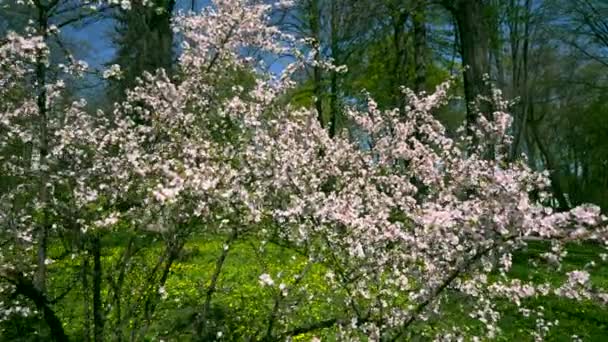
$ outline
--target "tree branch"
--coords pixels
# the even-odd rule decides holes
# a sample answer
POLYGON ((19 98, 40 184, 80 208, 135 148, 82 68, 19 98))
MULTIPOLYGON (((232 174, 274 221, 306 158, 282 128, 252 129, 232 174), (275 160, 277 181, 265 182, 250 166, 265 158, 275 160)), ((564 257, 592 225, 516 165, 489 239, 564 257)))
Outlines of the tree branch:
POLYGON ((49 302, 45 295, 34 286, 33 282, 28 279, 18 272, 11 270, 0 270, 0 278, 3 278, 14 285, 16 293, 22 295, 30 300, 34 303, 38 310, 42 311, 44 319, 51 332, 50 338, 54 341, 59 342, 67 342, 69 340, 64 330, 61 322, 51 307, 49 302))

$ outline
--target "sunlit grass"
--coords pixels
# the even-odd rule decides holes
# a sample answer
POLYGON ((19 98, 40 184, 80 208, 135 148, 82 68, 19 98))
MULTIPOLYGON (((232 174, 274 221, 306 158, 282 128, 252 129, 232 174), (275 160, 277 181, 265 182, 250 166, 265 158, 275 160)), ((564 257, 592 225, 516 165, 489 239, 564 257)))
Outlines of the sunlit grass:
MULTIPOLYGON (((291 288, 295 278, 306 267, 307 259, 291 250, 268 243, 262 249, 259 241, 245 239, 231 245, 213 296, 212 317, 218 322, 212 329, 213 335, 222 330, 224 337, 263 334, 277 291, 277 287, 260 287, 259 278, 262 273, 268 273, 277 285, 283 283, 293 291, 285 302, 299 300, 289 322, 281 322, 283 326, 293 327, 337 316, 340 308, 332 303, 346 295, 328 288, 324 266, 316 265, 307 272, 304 281, 291 288)), ((173 265, 165 287, 166 295, 157 308, 151 329, 156 335, 150 337, 171 340, 190 340, 192 320, 202 307, 218 258, 224 247, 223 239, 219 238, 194 239, 185 245, 182 255, 173 265)), ((603 341, 608 329, 608 311, 602 306, 588 302, 581 303, 555 297, 523 301, 525 307, 544 307, 544 320, 560 322, 546 337, 553 341, 569 341, 574 333, 586 341, 603 341)), ((564 280, 566 272, 585 267, 591 260, 599 265, 593 273, 592 282, 599 287, 608 287, 608 269, 599 257, 600 247, 590 244, 568 246, 569 252, 561 269, 557 270, 546 266, 531 266, 540 262, 539 255, 549 247, 541 242, 534 242, 513 257, 514 264, 508 276, 528 281, 558 283, 564 280)), ((85 318, 81 281, 82 259, 67 256, 49 266, 53 287, 48 290, 56 296, 73 287, 55 307, 65 323, 65 329, 72 336, 82 336, 82 323, 85 318)), ((453 326, 463 326, 472 331, 481 331, 482 325, 466 315, 471 303, 452 292, 451 297, 443 306, 448 310, 442 315, 413 327, 415 334, 453 326)), ((529 341, 535 328, 535 317, 526 318, 519 314, 515 305, 499 301, 496 306, 503 314, 500 326, 502 333, 498 340, 511 341, 516 340, 529 341)), ((103 272, 113 272, 124 251, 126 238, 113 236, 112 240, 104 240, 103 272)), ((137 256, 137 265, 154 265, 163 249, 162 243, 150 238, 143 242, 147 245, 137 256)), ((129 269, 126 284, 125 296, 141 295, 134 285, 142 282, 149 268, 129 269)), ((319 336, 330 336, 333 330, 315 332, 319 336)), ((296 340, 307 341, 313 334, 299 336, 296 340)), ((105 285, 102 292, 106 299, 109 289, 105 285)), ((60 252, 62 248, 57 247, 51 254, 60 252)))

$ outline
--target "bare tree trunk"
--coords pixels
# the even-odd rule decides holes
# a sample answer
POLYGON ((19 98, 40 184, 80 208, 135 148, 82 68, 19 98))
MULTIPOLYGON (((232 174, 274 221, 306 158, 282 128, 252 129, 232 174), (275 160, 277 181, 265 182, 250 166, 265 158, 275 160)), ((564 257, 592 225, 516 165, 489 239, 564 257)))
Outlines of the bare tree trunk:
MULTIPOLYGON (((484 79, 484 75, 489 73, 489 40, 486 13, 487 9, 483 0, 466 0, 450 1, 446 0, 442 3, 453 13, 459 32, 462 61, 465 67, 464 78, 465 97, 467 109, 466 122, 468 135, 473 137, 473 128, 477 120, 478 113, 476 103, 479 96, 487 96, 489 92, 484 79)), ((486 115, 489 115, 490 109, 487 103, 483 101, 479 110, 486 115)), ((479 143, 474 140, 474 144, 479 143)))
POLYGON ((531 134, 525 134, 524 138, 525 138, 526 142, 527 150, 526 148, 528 162, 528 166, 533 170, 537 170, 538 168, 537 155, 537 149, 535 145, 534 138, 531 134))
POLYGON ((93 308, 94 330, 94 342, 100 342, 104 340, 104 317, 101 294, 102 271, 101 258, 101 243, 99 233, 95 231, 92 241, 93 269, 93 308))
MULTIPOLYGON (((39 153, 38 170, 40 175, 39 182, 39 195, 38 199, 40 207, 42 211, 42 216, 37 231, 37 240, 38 244, 37 259, 37 269, 34 284, 39 292, 46 293, 46 276, 47 270, 46 265, 49 223, 48 212, 48 187, 47 185, 49 178, 47 166, 48 144, 48 119, 47 96, 46 84, 47 72, 46 57, 41 51, 37 57, 36 66, 36 78, 39 133, 39 153)), ((38 32, 46 43, 48 36, 48 21, 49 17, 48 8, 39 2, 35 2, 38 13, 38 32)))
POLYGON ((169 242, 166 248, 167 252, 166 251, 167 258, 160 277, 157 283, 151 285, 151 291, 147 296, 144 305, 144 324, 141 335, 144 339, 152 321, 152 317, 154 313, 161 295, 159 291, 164 287, 170 274, 171 268, 176 260, 177 260, 184 246, 184 241, 180 239, 176 239, 169 242))
POLYGON ((113 302, 115 311, 113 324, 115 340, 121 342, 123 338, 123 330, 122 332, 123 325, 122 302, 122 291, 126 274, 128 270, 131 257, 132 257, 135 252, 134 242, 136 238, 132 236, 129 240, 122 256, 117 262, 115 269, 119 268, 118 275, 115 280, 110 279, 109 283, 112 288, 113 294, 113 302))
POLYGON ((562 188, 561 183, 559 176, 559 171, 557 163, 553 158, 550 152, 541 140, 537 124, 531 124, 531 130, 539 150, 542 155, 546 165, 546 169, 549 170, 550 174, 551 186, 555 197, 558 202, 558 210, 565 211, 569 209, 569 205, 562 188))
MULTIPOLYGON (((513 83, 514 93, 519 94, 521 102, 516 112, 513 128, 513 133, 514 139, 511 151, 511 159, 515 159, 520 151, 522 150, 521 145, 522 141, 525 141, 526 128, 531 104, 530 105, 531 98, 529 80, 529 52, 530 28, 531 0, 526 0, 525 5, 524 22, 523 20, 524 29, 523 42, 519 42, 519 21, 520 19, 518 15, 511 20, 515 21, 511 26, 518 29, 511 33, 511 41, 513 53, 513 83)), ((519 13, 519 9, 513 8, 516 13, 519 13)))
POLYGON ((312 38, 313 36, 313 48, 315 53, 313 71, 314 100, 315 108, 317 112, 317 116, 321 126, 326 127, 323 112, 322 94, 323 90, 322 82, 321 55, 321 44, 320 21, 320 13, 318 0, 310 0, 309 14, 309 22, 312 38))
MULTIPOLYGON (((495 80, 498 88, 502 90, 505 86, 505 76, 503 64, 503 55, 502 50, 503 46, 502 25, 500 16, 497 14, 489 18, 489 32, 491 36, 490 42, 491 46, 490 52, 491 56, 490 61, 493 65, 496 73, 495 80)), ((500 10, 501 2, 504 0, 492 0, 490 5, 496 8, 495 14, 500 10)))
POLYGON ((83 326, 83 341, 88 342, 90 341, 91 332, 90 331, 91 322, 90 311, 90 305, 88 277, 89 269, 89 262, 88 255, 84 255, 83 260, 81 274, 82 278, 83 296, 83 307, 85 314, 83 326))
POLYGON ((427 55, 427 40, 426 17, 426 0, 417 0, 413 16, 414 53, 415 72, 414 89, 417 93, 425 90, 426 83, 427 55))
POLYGON ((405 68, 407 56, 407 51, 405 48, 404 34, 403 30, 408 17, 408 12, 401 12, 397 11, 393 15, 393 38, 394 60, 393 60, 391 80, 392 82, 391 86, 394 98, 393 99, 393 105, 401 109, 401 112, 404 113, 405 102, 401 92, 400 87, 404 85, 404 80, 403 73, 405 68))
POLYGON ((164 68, 171 75, 170 71, 173 64, 173 33, 171 23, 172 12, 175 6, 175 0, 170 0, 165 6, 164 11, 159 13, 155 11, 151 20, 150 29, 154 30, 155 32, 157 42, 156 46, 149 47, 158 51, 162 51, 164 53, 149 53, 153 56, 157 56, 158 60, 154 61, 155 66, 164 68))
MULTIPOLYGON (((330 77, 330 116, 329 133, 330 137, 334 137, 337 133, 337 119, 339 114, 338 103, 338 73, 332 69, 330 77)), ((331 1, 331 42, 330 44, 332 57, 335 65, 339 65, 341 62, 340 53, 338 44, 339 40, 338 25, 338 11, 337 0, 331 1)))

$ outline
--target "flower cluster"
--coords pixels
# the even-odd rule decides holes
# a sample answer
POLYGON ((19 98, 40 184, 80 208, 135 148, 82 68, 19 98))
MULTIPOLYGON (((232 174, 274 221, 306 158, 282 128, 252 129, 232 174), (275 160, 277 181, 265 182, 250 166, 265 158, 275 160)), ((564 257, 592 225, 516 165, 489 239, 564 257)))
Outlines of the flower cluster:
MULTIPOLYGON (((202 14, 181 16, 175 20, 176 31, 183 35, 184 47, 179 64, 181 78, 172 80, 163 70, 145 74, 112 113, 87 114, 81 101, 68 105, 57 123, 51 125, 50 154, 44 166, 52 168, 49 183, 55 189, 53 205, 60 207, 68 202, 80 230, 106 229, 122 221, 139 230, 153 230, 186 238, 191 230, 254 236, 262 241, 276 240, 306 255, 309 264, 327 269, 327 292, 337 294, 331 303, 340 309, 339 317, 330 318, 311 327, 337 327, 341 338, 350 339, 365 333, 372 339, 404 337, 416 324, 441 316, 444 303, 452 296, 473 299, 467 315, 481 322, 489 339, 499 334, 500 313, 494 302, 500 297, 521 306, 525 298, 554 295, 577 299, 607 299, 606 294, 592 287, 587 271, 572 271, 562 285, 525 283, 508 277, 514 251, 522 248, 532 239, 550 240, 559 253, 566 242, 593 239, 607 244, 606 220, 594 206, 583 206, 564 213, 554 212, 539 200, 549 196, 547 175, 535 172, 521 162, 509 163, 503 154, 510 140, 507 134, 510 118, 499 105, 492 115, 481 115, 477 127, 478 141, 489 142, 471 150, 467 138, 453 139, 431 113, 449 100, 450 81, 439 86, 434 93, 421 97, 407 91, 405 109, 381 110, 371 98, 360 107, 345 108, 356 129, 354 134, 332 137, 322 128, 313 109, 289 105, 288 96, 295 83, 292 76, 305 61, 297 61, 278 77, 266 73, 245 53, 250 47, 281 55, 295 40, 267 24, 269 5, 250 5, 238 0, 219 0, 202 14)), ((274 281, 268 272, 258 276, 260 288, 277 290, 268 330, 269 336, 288 337, 292 330, 293 318, 306 310, 305 301, 290 298, 308 291, 302 284, 312 266, 307 266, 290 284, 274 281)), ((27 130, 15 131, 13 122, 39 114, 35 106, 25 105, 0 111, 0 127, 25 144, 31 139, 27 130)), ((13 37, 9 48, 0 47, 0 56, 16 55, 18 60, 39 48, 37 41, 13 37)), ((467 334, 466 328, 434 332, 437 338, 452 339, 467 334)), ((0 78, 6 84, 23 71, 15 67, 12 74, 0 78)), ((26 232, 31 214, 18 215, 26 232)), ((14 173, 19 163, 2 163, 14 173)), ((9 220, 0 210, 0 224, 7 225, 9 220)), ((555 323, 541 321, 539 330, 555 323)), ((14 203, 15 196, 1 202, 14 203)), ((167 295, 163 285, 158 293, 167 295)), ((562 253, 553 258, 559 263, 562 253)))

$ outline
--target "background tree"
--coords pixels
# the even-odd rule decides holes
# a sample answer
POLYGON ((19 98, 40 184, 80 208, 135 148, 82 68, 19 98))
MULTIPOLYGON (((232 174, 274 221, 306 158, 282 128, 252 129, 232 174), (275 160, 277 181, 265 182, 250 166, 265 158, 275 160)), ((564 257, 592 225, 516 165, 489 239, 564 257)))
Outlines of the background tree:
POLYGON ((124 99, 125 91, 132 88, 136 85, 136 79, 146 71, 151 72, 161 68, 171 72, 175 57, 174 35, 171 26, 171 20, 176 4, 176 0, 155 0, 147 2, 134 1, 131 5, 131 9, 119 11, 114 17, 117 22, 115 29, 113 40, 117 50, 115 56, 109 65, 116 64, 120 66, 121 72, 121 79, 113 78, 108 87, 108 93, 111 99, 124 99))

